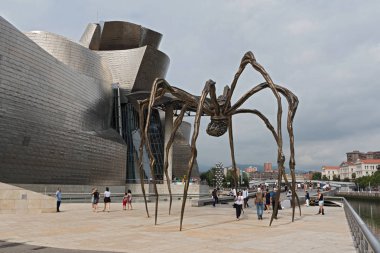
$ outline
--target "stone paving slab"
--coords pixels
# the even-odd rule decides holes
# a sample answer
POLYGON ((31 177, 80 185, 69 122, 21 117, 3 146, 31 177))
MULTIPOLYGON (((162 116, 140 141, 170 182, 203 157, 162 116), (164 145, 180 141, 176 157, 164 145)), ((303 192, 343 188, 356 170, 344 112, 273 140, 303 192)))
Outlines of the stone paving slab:
MULTIPOLYGON (((58 248, 64 250, 58 252, 76 252, 80 250, 123 252, 181 252, 185 253, 206 252, 230 252, 234 251, 257 252, 305 252, 314 250, 320 252, 356 252, 353 244, 343 208, 337 207, 325 207, 326 215, 315 215, 319 207, 302 207, 302 217, 297 210, 295 217, 295 222, 291 222, 291 209, 280 210, 277 220, 269 228, 270 214, 264 213, 264 220, 258 220, 255 208, 246 209, 241 220, 236 221, 235 210, 229 205, 194 207, 188 201, 183 224, 183 231, 179 232, 180 201, 173 202, 172 214, 168 216, 168 202, 159 202, 159 208, 158 225, 154 226, 154 205, 150 202, 149 207, 151 217, 147 218, 144 203, 134 203, 134 210, 123 211, 120 203, 111 203, 111 212, 92 212, 90 204, 62 204, 60 213, 26 214, 0 214, 0 240, 4 243, 19 243, 36 247, 49 247, 58 248)), ((50 252, 43 248, 41 252, 50 252)))

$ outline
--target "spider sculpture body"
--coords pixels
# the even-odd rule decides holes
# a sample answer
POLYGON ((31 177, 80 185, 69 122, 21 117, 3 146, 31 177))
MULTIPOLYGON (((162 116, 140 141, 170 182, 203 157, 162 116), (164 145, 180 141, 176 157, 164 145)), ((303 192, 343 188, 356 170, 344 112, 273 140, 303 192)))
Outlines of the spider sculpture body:
MULTIPOLYGON (((200 121, 202 116, 209 116, 211 121, 208 125, 206 130, 207 134, 217 137, 221 136, 228 131, 231 154, 232 165, 234 170, 234 180, 235 188, 237 185, 237 173, 234 151, 234 147, 232 129, 232 116, 237 114, 246 113, 252 114, 258 116, 265 124, 272 134, 277 144, 277 160, 279 172, 277 185, 281 186, 282 178, 288 186, 289 183, 284 172, 284 167, 285 157, 283 153, 283 144, 281 127, 282 111, 281 95, 285 97, 288 103, 287 126, 290 142, 290 155, 289 164, 292 180, 290 187, 292 190, 292 204, 296 198, 301 216, 301 210, 299 204, 299 200, 295 190, 295 159, 293 125, 293 121, 298 104, 298 98, 289 90, 281 86, 274 84, 268 73, 256 60, 254 56, 251 52, 247 52, 243 57, 230 87, 226 86, 222 95, 217 98, 215 92, 215 83, 211 80, 207 81, 203 90, 201 96, 195 96, 179 88, 172 86, 163 79, 156 79, 153 84, 149 99, 139 100, 140 129, 144 129, 140 149, 140 174, 142 178, 142 159, 143 146, 146 145, 150 159, 150 169, 152 176, 156 198, 155 221, 157 225, 158 194, 155 179, 154 169, 155 160, 151 150, 148 136, 148 132, 151 112, 153 107, 157 106, 157 101, 166 94, 170 93, 182 106, 181 112, 174 122, 172 131, 168 142, 165 148, 164 171, 166 178, 170 197, 169 212, 170 213, 172 201, 170 185, 170 179, 168 175, 168 154, 174 140, 175 134, 179 127, 187 110, 191 110, 196 111, 194 123, 194 129, 191 141, 191 156, 189 162, 182 203, 180 222, 180 230, 182 230, 183 217, 184 213, 190 179, 194 161, 197 155, 196 142, 199 133, 200 121), (267 88, 271 90, 277 101, 277 112, 276 129, 270 122, 261 112, 255 109, 245 109, 241 107, 247 100, 260 91, 267 88), (265 81, 253 87, 234 104, 231 104, 231 98, 235 89, 238 80, 245 68, 249 64, 261 74, 265 81), (144 122, 144 114, 147 110, 147 117, 144 122)), ((276 204, 275 209, 279 208, 279 200, 281 187, 278 187, 278 191, 276 195, 276 204)), ((144 186, 142 182, 142 191, 144 196, 147 215, 149 216, 146 200, 144 186)), ((272 216, 270 221, 270 225, 272 224, 275 212, 272 212, 272 216)), ((292 221, 294 221, 295 205, 293 205, 293 210, 292 221)))

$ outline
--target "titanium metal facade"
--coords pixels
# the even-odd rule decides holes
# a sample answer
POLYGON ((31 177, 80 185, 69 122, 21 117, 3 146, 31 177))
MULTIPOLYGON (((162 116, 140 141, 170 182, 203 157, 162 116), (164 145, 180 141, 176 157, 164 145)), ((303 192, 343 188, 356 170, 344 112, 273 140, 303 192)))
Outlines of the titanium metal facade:
POLYGON ((0 18, 0 172, 0 181, 8 183, 33 184, 98 184, 119 185, 124 184, 125 173, 126 151, 125 143, 115 130, 110 128, 112 97, 112 75, 104 59, 94 52, 64 38, 50 33, 38 32, 23 34, 4 19, 0 18))
MULTIPOLYGON (((138 128, 138 115, 134 109, 135 104, 130 101, 131 95, 141 98, 149 95, 154 78, 164 78, 169 65, 169 58, 158 49, 162 35, 156 32, 129 22, 114 21, 88 25, 78 44, 62 36, 47 32, 30 32, 23 34, 0 16, 0 181, 5 183, 28 184, 106 185, 123 185, 126 181, 138 179, 137 164, 138 154, 135 141, 138 128), (119 88, 118 92, 113 91, 112 86, 119 88)), ((163 178, 164 130, 157 110, 152 117, 150 135, 153 152, 157 161, 155 169, 159 179, 163 178)), ((175 165, 181 173, 188 166, 184 163, 175 165)), ((149 178, 149 169, 145 161, 145 178, 149 178)), ((182 140, 181 147, 187 146, 182 140)), ((184 156, 182 150, 178 156, 184 156)))
MULTIPOLYGON (((191 156, 191 148, 189 144, 190 138, 191 128, 191 124, 187 122, 183 121, 178 130, 176 134, 175 139, 173 143, 173 157, 176 157, 173 160, 173 168, 172 172, 173 178, 179 179, 183 178, 186 173, 188 168, 188 164, 191 156)), ((199 178, 199 168, 196 160, 195 160, 192 171, 192 178, 199 178)))

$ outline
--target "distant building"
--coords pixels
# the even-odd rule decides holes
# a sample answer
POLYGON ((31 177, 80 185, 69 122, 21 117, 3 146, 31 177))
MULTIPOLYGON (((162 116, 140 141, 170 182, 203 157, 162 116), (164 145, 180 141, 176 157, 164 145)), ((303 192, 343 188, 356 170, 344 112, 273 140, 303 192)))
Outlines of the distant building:
POLYGON ((368 159, 380 159, 380 151, 373 151, 375 152, 370 151, 365 153, 355 150, 354 151, 346 153, 347 155, 347 162, 355 162, 359 159, 363 160, 368 159))
POLYGON ((335 177, 339 177, 340 175, 340 167, 338 166, 322 166, 322 179, 324 175, 325 176, 330 180, 333 180, 335 174, 335 177))
POLYGON ((278 173, 276 172, 260 172, 259 171, 252 173, 252 174, 250 178, 254 180, 276 180, 278 177, 278 173))
POLYGON ((272 167, 272 163, 268 162, 266 163, 264 163, 264 172, 273 172, 272 167))
POLYGON ((354 164, 356 171, 355 170, 356 176, 356 178, 359 178, 365 176, 370 176, 374 174, 377 170, 377 168, 380 164, 380 159, 370 159, 362 160, 358 159, 354 164))
POLYGON ((365 153, 355 150, 351 152, 347 152, 347 161, 342 162, 340 166, 340 178, 343 179, 347 178, 351 180, 365 176, 370 176, 374 174, 377 170, 380 165, 380 151, 370 151, 365 153))
POLYGON ((355 179, 357 177, 356 174, 356 167, 354 163, 352 162, 342 162, 340 166, 340 177, 342 180, 347 178, 351 180, 351 179, 355 179))
POLYGON ((244 169, 245 172, 250 173, 257 172, 258 171, 257 167, 253 167, 251 166, 249 167, 244 169))

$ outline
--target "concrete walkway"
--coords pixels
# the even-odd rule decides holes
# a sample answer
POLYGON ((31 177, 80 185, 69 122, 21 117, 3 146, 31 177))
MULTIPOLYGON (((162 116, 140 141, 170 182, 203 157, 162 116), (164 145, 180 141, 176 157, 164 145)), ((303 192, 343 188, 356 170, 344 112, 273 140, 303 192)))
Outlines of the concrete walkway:
POLYGON ((264 220, 258 220, 255 208, 246 209, 241 220, 236 221, 235 210, 229 205, 220 205, 215 208, 211 206, 199 207, 192 207, 188 201, 183 224, 183 231, 179 232, 180 201, 174 201, 172 215, 167 214, 168 202, 159 202, 158 226, 154 226, 154 204, 149 204, 151 218, 147 218, 144 203, 134 203, 134 210, 123 211, 120 203, 111 203, 111 212, 92 212, 90 204, 62 204, 60 213, 28 214, 0 214, 0 252, 20 252, 11 250, 13 246, 29 244, 29 249, 21 252, 76 252, 80 250, 124 252, 179 252, 183 253, 208 252, 274 252, 306 252, 315 250, 315 252, 356 252, 351 237, 343 208, 337 207, 325 207, 326 215, 315 215, 319 207, 302 207, 302 216, 297 212, 295 218, 295 222, 291 222, 291 209, 279 210, 278 219, 269 227, 270 214, 264 213, 264 220), (45 247, 59 248, 59 250, 50 249, 45 247))

